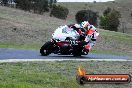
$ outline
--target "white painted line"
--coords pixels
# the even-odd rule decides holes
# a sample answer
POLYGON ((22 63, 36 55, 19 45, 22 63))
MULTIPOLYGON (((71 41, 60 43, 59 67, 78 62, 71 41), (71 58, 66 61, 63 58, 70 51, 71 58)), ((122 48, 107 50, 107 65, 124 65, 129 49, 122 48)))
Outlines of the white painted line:
POLYGON ((132 61, 132 60, 120 59, 8 59, 4 60, 0 60, 0 62, 21 62, 34 61, 132 61))

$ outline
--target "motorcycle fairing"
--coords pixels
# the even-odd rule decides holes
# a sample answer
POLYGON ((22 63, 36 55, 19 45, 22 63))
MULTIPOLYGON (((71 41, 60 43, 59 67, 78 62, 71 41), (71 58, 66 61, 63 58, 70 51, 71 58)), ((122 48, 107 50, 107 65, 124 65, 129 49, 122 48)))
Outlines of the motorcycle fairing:
POLYGON ((54 39, 58 39, 62 41, 66 41, 64 40, 68 37, 73 37, 71 38, 76 40, 78 38, 79 34, 80 33, 77 33, 73 28, 69 28, 66 24, 65 26, 62 26, 56 29, 52 35, 52 36, 54 39))

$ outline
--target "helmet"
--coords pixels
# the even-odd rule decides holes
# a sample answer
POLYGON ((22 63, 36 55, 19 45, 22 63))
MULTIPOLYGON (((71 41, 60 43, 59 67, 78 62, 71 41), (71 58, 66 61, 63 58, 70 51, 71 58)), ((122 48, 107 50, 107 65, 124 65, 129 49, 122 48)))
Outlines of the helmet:
POLYGON ((83 28, 86 28, 89 24, 89 22, 87 21, 83 21, 85 22, 82 22, 80 26, 83 28))

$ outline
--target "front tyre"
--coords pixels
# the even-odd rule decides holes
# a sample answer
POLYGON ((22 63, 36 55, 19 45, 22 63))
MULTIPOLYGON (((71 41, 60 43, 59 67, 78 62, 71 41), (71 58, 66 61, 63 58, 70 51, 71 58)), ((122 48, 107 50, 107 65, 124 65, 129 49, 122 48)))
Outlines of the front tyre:
POLYGON ((73 47, 73 52, 72 53, 74 57, 82 56, 81 55, 82 51, 82 47, 81 47, 77 45, 76 45, 74 46, 73 47))
POLYGON ((72 54, 73 54, 74 57, 78 57, 81 56, 81 51, 79 50, 74 50, 72 54))
POLYGON ((42 56, 46 56, 52 53, 53 45, 54 44, 50 41, 47 42, 41 47, 40 52, 42 56))
POLYGON ((79 53, 77 54, 73 54, 74 57, 80 57, 82 55, 79 53))

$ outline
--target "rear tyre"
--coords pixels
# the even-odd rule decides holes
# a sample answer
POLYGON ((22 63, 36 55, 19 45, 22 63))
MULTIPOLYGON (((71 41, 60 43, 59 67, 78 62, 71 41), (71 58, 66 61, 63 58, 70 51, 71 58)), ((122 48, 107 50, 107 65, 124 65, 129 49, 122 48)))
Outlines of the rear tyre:
POLYGON ((53 49, 53 43, 50 41, 47 42, 41 47, 40 52, 42 56, 46 56, 52 53, 53 49))

